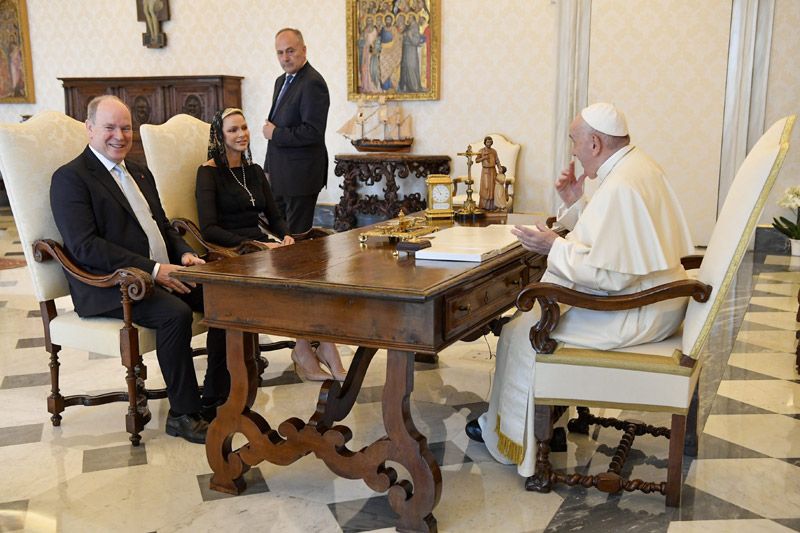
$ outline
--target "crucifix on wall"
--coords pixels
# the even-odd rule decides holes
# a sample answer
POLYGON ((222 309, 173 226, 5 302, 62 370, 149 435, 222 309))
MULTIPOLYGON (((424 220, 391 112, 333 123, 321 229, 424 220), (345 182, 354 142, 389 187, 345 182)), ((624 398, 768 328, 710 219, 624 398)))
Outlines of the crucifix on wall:
POLYGON ((142 33, 142 39, 143 45, 149 48, 161 48, 166 46, 167 40, 166 34, 161 31, 161 23, 169 19, 169 7, 168 0, 137 0, 137 20, 142 21, 146 23, 146 33, 142 33))

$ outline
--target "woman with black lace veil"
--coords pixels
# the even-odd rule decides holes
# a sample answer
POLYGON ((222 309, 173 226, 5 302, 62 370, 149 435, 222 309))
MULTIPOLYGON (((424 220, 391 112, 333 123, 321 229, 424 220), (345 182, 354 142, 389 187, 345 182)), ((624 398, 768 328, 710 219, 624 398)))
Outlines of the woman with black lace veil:
MULTIPOLYGON (((263 169, 257 164, 253 163, 249 145, 250 135, 243 112, 236 108, 227 108, 216 113, 211 124, 208 153, 209 160, 198 168, 196 186, 196 196, 200 229, 204 239, 212 243, 228 247, 235 247, 247 242, 263 248, 272 248, 294 244, 294 239, 288 232, 288 225, 279 212, 263 169), (269 232, 281 240, 277 241, 264 232, 259 222, 262 217, 266 219, 269 232)), ((315 351, 308 339, 297 339, 292 359, 301 378, 317 381, 333 378, 342 382, 346 375, 336 346, 332 343, 321 343, 315 351), (330 375, 320 366, 320 362, 330 369, 330 375)))

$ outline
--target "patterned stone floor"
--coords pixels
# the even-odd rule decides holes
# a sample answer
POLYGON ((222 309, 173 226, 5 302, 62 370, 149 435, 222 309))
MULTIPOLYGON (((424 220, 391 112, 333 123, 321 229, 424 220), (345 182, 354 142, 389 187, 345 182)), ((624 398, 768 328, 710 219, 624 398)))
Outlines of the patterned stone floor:
MULTIPOLYGON (((493 338, 458 344, 443 352, 439 366, 418 365, 412 411, 419 428, 427 436, 443 472, 443 496, 435 511, 440 531, 667 531, 671 532, 800 531, 800 383, 794 369, 796 295, 800 284, 800 262, 784 256, 747 257, 728 305, 717 323, 707 353, 701 385, 701 419, 703 430, 697 459, 685 458, 682 508, 667 509, 661 496, 638 494, 609 495, 564 486, 547 495, 526 493, 514 469, 494 463, 483 447, 465 438, 463 423, 485 410, 495 362, 488 357, 497 344, 493 338)), ((140 448, 131 448, 124 430, 124 405, 67 408, 60 428, 51 427, 45 401, 50 386, 38 306, 25 268, 0 271, 0 489, 0 531, 89 531, 146 532, 234 530, 239 531, 367 531, 391 529, 396 520, 384 495, 374 493, 360 481, 338 479, 312 456, 285 467, 262 464, 247 473, 248 491, 236 498, 208 490, 210 473, 203 447, 167 436, 163 429, 168 406, 164 401, 152 402, 153 420, 146 426, 140 448)), ((298 381, 286 351, 270 354, 270 365, 254 406, 273 422, 314 410, 317 386, 298 381)), ((117 359, 66 350, 62 359, 62 388, 67 393, 108 391, 122 385, 124 373, 117 359)), ((386 356, 377 355, 354 410, 345 422, 353 428, 355 449, 381 436, 380 397, 386 356)), ((596 430, 588 436, 569 435, 567 452, 553 455, 558 467, 593 472, 604 470, 616 446, 616 431, 596 430)), ((631 455, 633 477, 665 479, 666 448, 664 439, 639 438, 631 455)), ((9 211, 0 209, 0 257, 21 257, 21 250, 9 211)), ((153 383, 160 379, 153 353, 146 356, 153 383)), ((666 422, 660 415, 624 413, 654 423, 666 422)), ((354 350, 342 345, 346 365, 354 350)), ((58 308, 70 307, 69 301, 58 301, 58 308)))

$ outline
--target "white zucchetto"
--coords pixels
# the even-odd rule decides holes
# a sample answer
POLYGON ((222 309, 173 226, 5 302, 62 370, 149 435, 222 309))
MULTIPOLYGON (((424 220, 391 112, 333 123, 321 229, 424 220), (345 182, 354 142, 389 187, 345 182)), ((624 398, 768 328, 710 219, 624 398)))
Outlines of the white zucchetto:
POLYGON ((581 116, 586 123, 598 132, 613 136, 624 136, 628 135, 628 128, 626 119, 624 114, 611 103, 596 103, 584 108, 581 112, 581 116))

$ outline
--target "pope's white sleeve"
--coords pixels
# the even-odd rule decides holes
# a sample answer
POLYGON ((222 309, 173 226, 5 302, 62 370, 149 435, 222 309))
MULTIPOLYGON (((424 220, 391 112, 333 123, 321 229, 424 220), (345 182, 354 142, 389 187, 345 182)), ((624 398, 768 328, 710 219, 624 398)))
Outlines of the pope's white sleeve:
POLYGON ((583 211, 586 204, 585 196, 581 198, 568 207, 567 207, 562 203, 557 212, 557 223, 561 226, 571 231, 575 226, 580 215, 583 211))
POLYGON ((619 292, 637 280, 640 276, 633 274, 626 274, 608 270, 600 269, 587 265, 585 261, 589 254, 590 248, 582 244, 558 237, 554 242, 547 259, 547 271, 562 279, 571 281, 577 285, 602 293, 611 292, 619 292))

